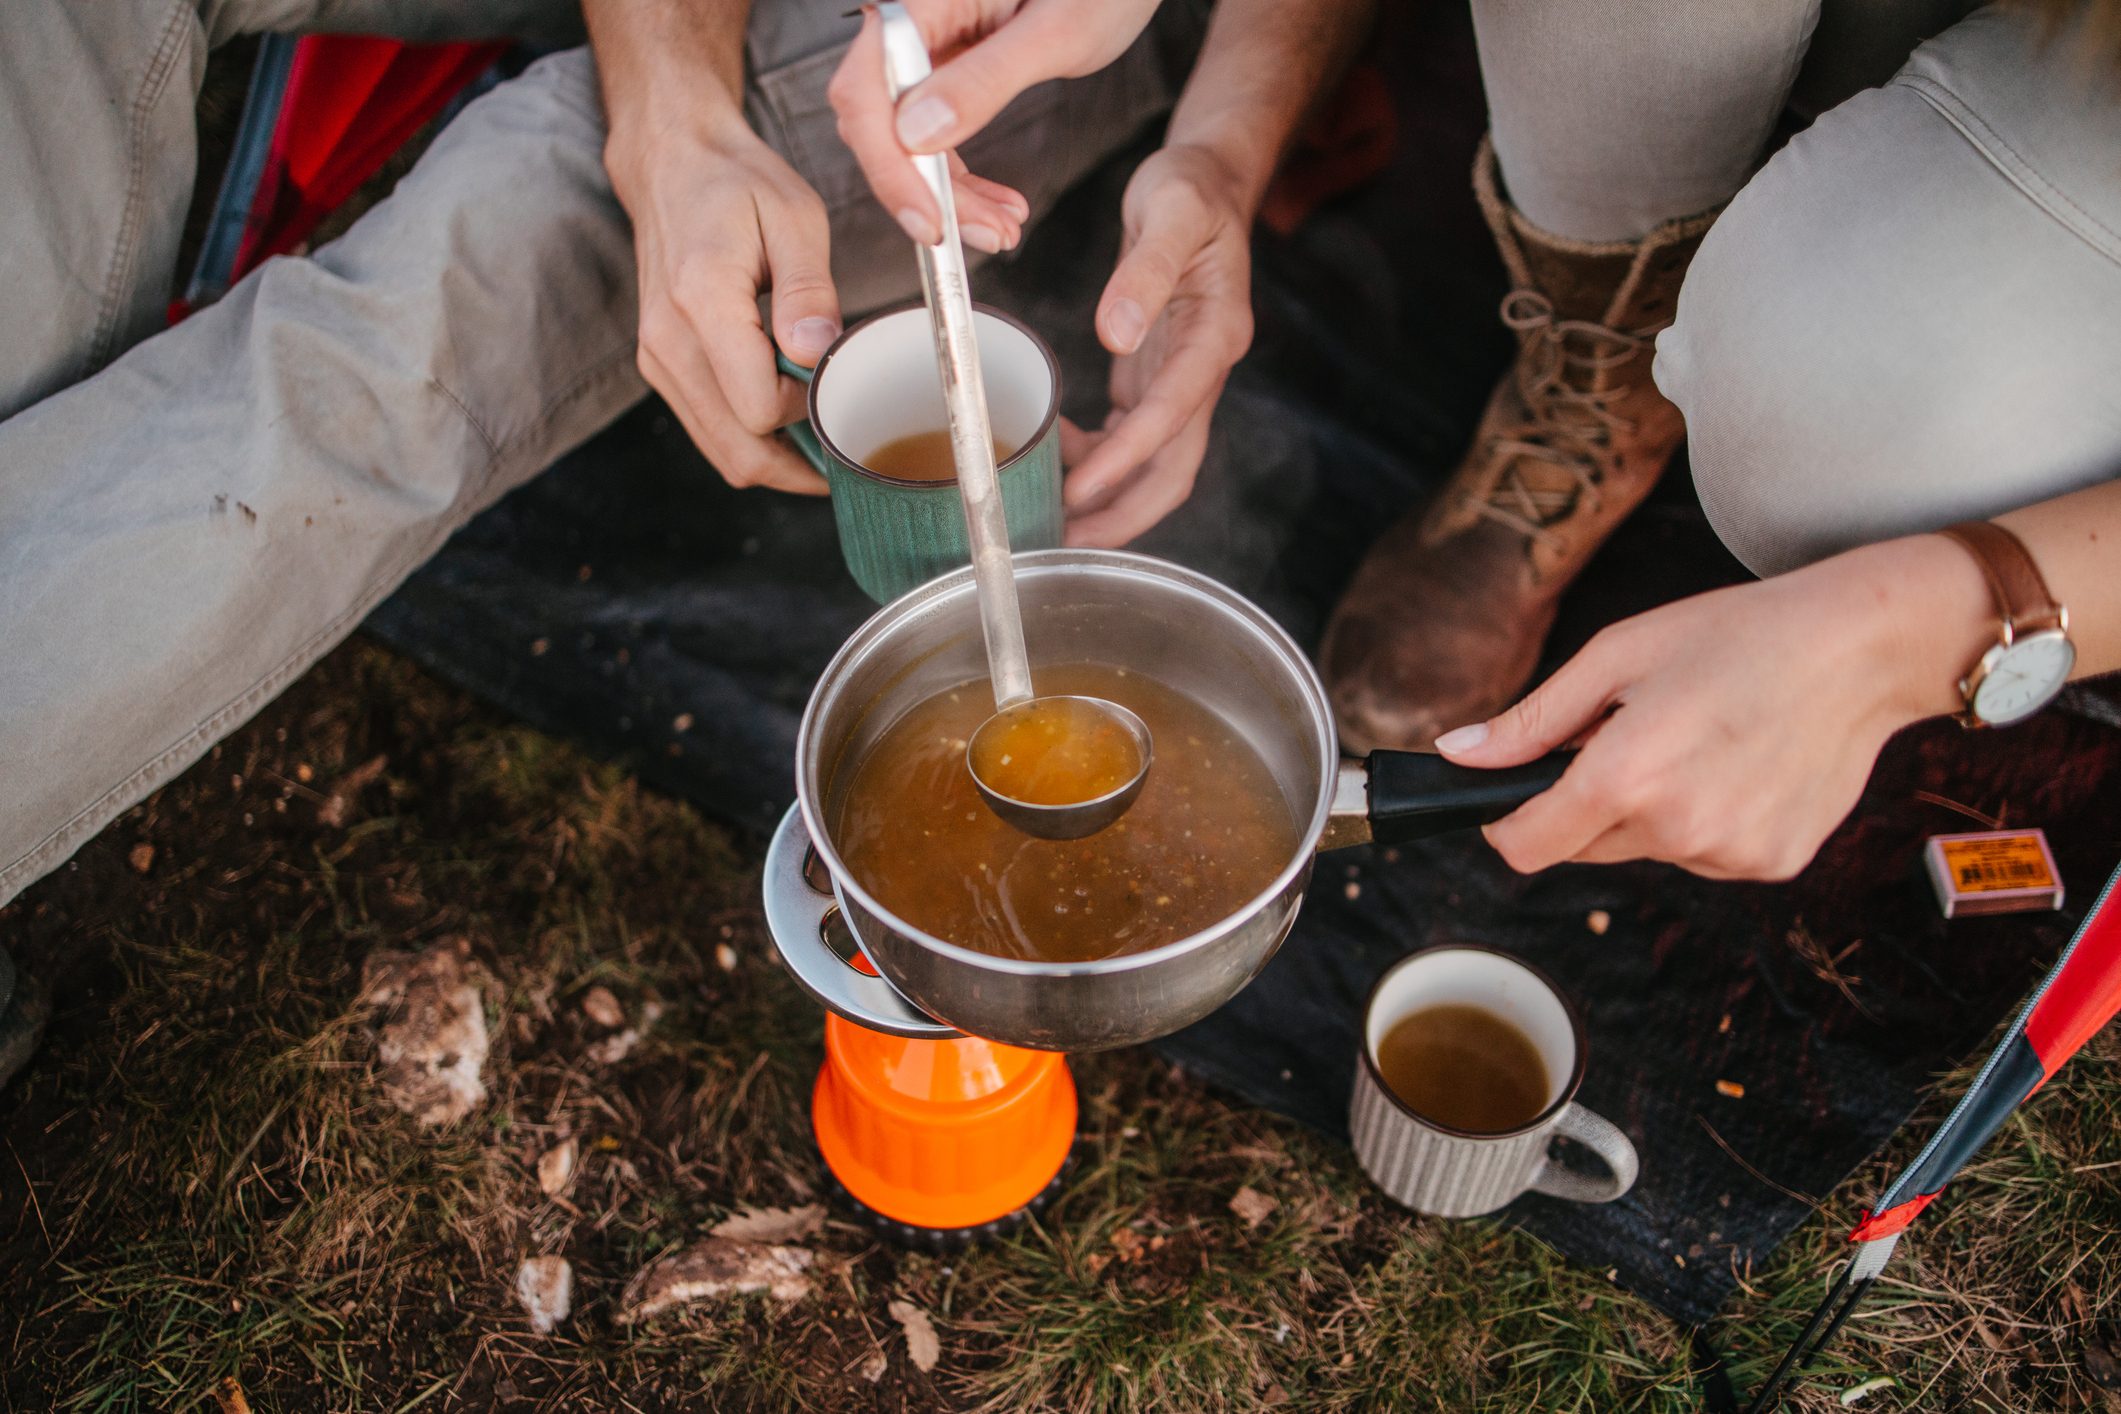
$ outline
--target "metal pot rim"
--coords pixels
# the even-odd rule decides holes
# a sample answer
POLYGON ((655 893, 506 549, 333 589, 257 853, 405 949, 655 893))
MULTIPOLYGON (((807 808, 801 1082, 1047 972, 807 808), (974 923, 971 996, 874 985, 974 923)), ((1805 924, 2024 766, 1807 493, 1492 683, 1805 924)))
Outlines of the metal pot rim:
POLYGON ((1086 566, 1175 583, 1205 595, 1274 645, 1312 707, 1318 757, 1318 786, 1309 822, 1300 828, 1292 857, 1267 885, 1215 926, 1150 950, 1086 962, 1044 962, 1001 957, 964 947, 922 931, 885 907, 850 875, 832 842, 813 791, 819 703, 825 687, 901 621, 943 600, 972 589, 972 573, 969 565, 932 580, 878 610, 854 632, 826 666, 806 703, 797 736, 797 801, 812 845, 826 866, 836 888, 901 937, 939 955, 977 967, 1012 975, 1053 978, 1118 973, 1149 967, 1219 943, 1275 901, 1312 862, 1331 809, 1340 756, 1328 699, 1309 658, 1281 627, 1249 600, 1204 574, 1156 557, 1125 550, 1053 549, 1017 553, 1014 557, 1018 576, 1034 576, 1046 569, 1086 566))

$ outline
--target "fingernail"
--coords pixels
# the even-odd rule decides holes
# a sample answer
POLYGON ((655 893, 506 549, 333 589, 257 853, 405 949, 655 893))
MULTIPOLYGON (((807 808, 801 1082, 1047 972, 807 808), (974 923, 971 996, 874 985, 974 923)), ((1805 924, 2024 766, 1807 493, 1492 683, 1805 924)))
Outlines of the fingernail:
POLYGON ((839 335, 840 326, 836 321, 823 317, 813 316, 798 320, 790 330, 791 352, 815 357, 824 353, 839 335))
POLYGON ((1138 347, 1146 333, 1146 319, 1142 309, 1136 301, 1122 297, 1113 303, 1107 312, 1106 323, 1108 332, 1121 352, 1131 353, 1138 347))
POLYGON ((896 120, 896 130, 900 141, 909 151, 920 152, 956 124, 957 116, 947 101, 935 96, 924 96, 899 110, 896 120))
POLYGON ((983 252, 991 254, 998 253, 1003 247, 1004 242, 1001 234, 988 227, 980 225, 966 225, 961 228, 961 236, 965 243, 983 252))
POLYGON ((904 208, 896 213, 896 219, 908 235, 916 242, 925 245, 935 245, 940 239, 940 234, 929 220, 914 208, 904 208))
POLYGON ((1435 745, 1438 751, 1447 755, 1471 750, 1481 745, 1489 737, 1489 726, 1484 722, 1464 726, 1443 734, 1436 738, 1435 745))

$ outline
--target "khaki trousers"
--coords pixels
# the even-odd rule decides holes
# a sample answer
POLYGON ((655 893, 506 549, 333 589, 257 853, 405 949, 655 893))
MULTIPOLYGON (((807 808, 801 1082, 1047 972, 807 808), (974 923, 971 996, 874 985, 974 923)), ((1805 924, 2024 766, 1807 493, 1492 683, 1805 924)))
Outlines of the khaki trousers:
MULTIPOLYGON (((552 55, 468 106, 387 199, 310 258, 272 260, 177 328, 160 328, 197 163, 193 113, 209 49, 243 31, 343 31, 432 39, 510 35, 564 41, 581 30, 572 6, 533 0, 9 0, 0 5, 0 691, 0 904, 199 756, 334 645, 470 516, 551 464, 645 394, 635 366, 636 301, 630 228, 602 169, 603 119, 592 55, 580 48, 552 55)), ((848 316, 916 291, 913 257, 837 140, 824 88, 856 23, 816 0, 760 0, 749 30, 747 108, 757 130, 817 188, 831 212, 835 267, 848 316)), ((1179 5, 1103 74, 1031 90, 965 151, 977 170, 1023 189, 1035 211, 1168 110, 1201 24, 1198 6, 1179 5)))

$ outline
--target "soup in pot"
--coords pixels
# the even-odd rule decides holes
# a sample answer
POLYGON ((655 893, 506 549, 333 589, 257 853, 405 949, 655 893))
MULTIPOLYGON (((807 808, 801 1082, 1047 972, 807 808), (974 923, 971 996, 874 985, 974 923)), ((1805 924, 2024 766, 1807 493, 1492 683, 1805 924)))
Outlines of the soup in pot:
POLYGON ((1038 694, 1098 696, 1133 710, 1151 730, 1155 760, 1136 802, 1118 822, 1088 839, 1050 842, 1024 834, 995 815, 980 798, 965 759, 968 737, 993 710, 992 690, 984 677, 945 690, 911 707, 857 761, 840 799, 833 839, 848 871, 887 910, 933 936, 993 955, 1039 961, 1086 961, 1153 949, 1219 923, 1266 889, 1298 849, 1298 825, 1288 801, 1256 750, 1208 707, 1141 673, 1105 665, 1083 664, 1042 668, 1034 676, 1038 694))

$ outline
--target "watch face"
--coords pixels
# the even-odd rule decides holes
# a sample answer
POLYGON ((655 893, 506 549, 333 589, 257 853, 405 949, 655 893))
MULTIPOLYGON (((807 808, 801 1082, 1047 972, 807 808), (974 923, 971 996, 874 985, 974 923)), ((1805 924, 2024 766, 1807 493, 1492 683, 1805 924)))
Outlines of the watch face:
POLYGON ((1975 691, 1971 705, 1977 717, 1992 725, 2004 725, 2026 718, 2050 701, 2066 683, 2074 663, 2074 648, 2062 631, 2048 630, 2022 638, 2007 647, 1999 647, 1984 659, 1988 669, 1975 691))

